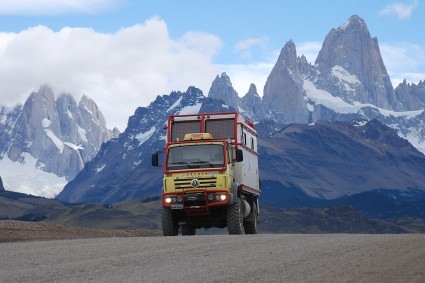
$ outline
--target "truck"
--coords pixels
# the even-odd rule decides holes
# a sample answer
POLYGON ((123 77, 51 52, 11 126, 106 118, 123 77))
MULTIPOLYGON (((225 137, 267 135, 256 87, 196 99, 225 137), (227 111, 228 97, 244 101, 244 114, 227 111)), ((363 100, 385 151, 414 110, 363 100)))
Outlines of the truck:
POLYGON ((196 229, 216 227, 221 228, 227 227, 229 235, 242 234, 258 234, 259 197, 260 191, 257 134, 252 123, 236 111, 223 113, 173 115, 168 117, 167 124, 164 128, 166 132, 166 145, 162 152, 157 151, 152 156, 152 166, 159 166, 159 154, 164 152, 163 161, 163 179, 161 199, 162 205, 161 221, 164 236, 177 236, 180 228, 182 236, 196 235, 196 229))

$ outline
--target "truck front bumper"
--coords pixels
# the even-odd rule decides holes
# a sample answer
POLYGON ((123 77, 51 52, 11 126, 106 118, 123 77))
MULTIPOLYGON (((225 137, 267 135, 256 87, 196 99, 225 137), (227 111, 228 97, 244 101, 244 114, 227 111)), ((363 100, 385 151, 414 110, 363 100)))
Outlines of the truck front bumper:
POLYGON ((200 191, 180 192, 164 193, 162 196, 162 205, 165 207, 169 207, 172 209, 197 209, 215 206, 224 206, 229 204, 229 202, 232 198, 232 194, 227 191, 217 190, 210 190, 206 191, 200 191))

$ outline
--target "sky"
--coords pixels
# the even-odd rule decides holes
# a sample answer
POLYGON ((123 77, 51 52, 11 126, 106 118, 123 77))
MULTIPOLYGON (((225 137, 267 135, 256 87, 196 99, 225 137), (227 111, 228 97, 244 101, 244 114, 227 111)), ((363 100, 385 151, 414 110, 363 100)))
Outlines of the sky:
POLYGON ((298 57, 304 54, 313 65, 324 40, 329 31, 342 25, 354 14, 364 19, 372 37, 377 37, 384 62, 395 88, 405 78, 410 84, 425 80, 425 38, 423 31, 425 24, 425 0, 325 0, 317 1, 297 0, 265 1, 237 0, 229 1, 155 0, 0 0, 0 105, 10 107, 24 103, 32 91, 36 91, 44 84, 51 86, 57 98, 61 93, 71 93, 78 101, 84 93, 96 102, 106 119, 108 128, 118 127, 121 132, 125 130, 128 119, 139 106, 147 106, 159 95, 168 94, 172 91, 186 91, 189 86, 195 86, 207 94, 215 77, 223 72, 228 74, 235 89, 241 97, 247 93, 251 83, 255 83, 260 94, 283 46, 290 39, 296 44, 298 57))

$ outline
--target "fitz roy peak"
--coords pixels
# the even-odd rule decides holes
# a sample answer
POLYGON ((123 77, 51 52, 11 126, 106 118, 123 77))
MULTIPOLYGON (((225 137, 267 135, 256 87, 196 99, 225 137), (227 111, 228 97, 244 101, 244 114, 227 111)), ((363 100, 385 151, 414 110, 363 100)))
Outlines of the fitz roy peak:
POLYGON ((411 110, 402 105, 397 99, 388 74, 384 65, 381 55, 377 38, 371 38, 365 22, 359 16, 352 16, 349 21, 337 29, 332 29, 326 37, 315 63, 316 70, 319 74, 319 80, 316 84, 318 88, 328 90, 335 96, 341 97, 345 101, 349 103, 358 102, 365 104, 371 104, 383 109, 394 110, 411 110))
POLYGON ((38 91, 31 94, 23 106, 18 106, 9 111, 6 107, 1 107, 0 142, 0 164, 5 167, 2 171, 2 176, 6 188, 11 190, 51 197, 56 195, 63 187, 67 181, 72 180, 84 166, 86 162, 92 159, 97 153, 102 143, 112 138, 112 133, 107 129, 103 115, 95 103, 86 96, 82 97, 78 105, 70 94, 62 94, 55 100, 53 92, 48 86, 43 86, 38 91), (25 170, 29 176, 20 180, 16 172, 9 172, 12 167, 20 165, 19 170, 25 170), (59 177, 52 182, 62 182, 62 187, 57 183, 53 185, 60 187, 51 188, 52 184, 44 183, 49 181, 49 177, 59 177), (26 191, 25 187, 30 187, 32 191, 26 191), (30 178, 39 176, 38 180, 30 178))
POLYGON ((323 113, 323 107, 327 108, 333 112, 344 114, 349 113, 358 113, 360 108, 370 105, 387 110, 415 110, 404 104, 398 99, 392 86, 381 56, 377 39, 371 38, 365 22, 359 16, 352 16, 347 23, 336 29, 330 31, 325 40, 314 65, 309 64, 304 56, 297 57, 295 44, 291 41, 285 44, 275 65, 267 80, 264 90, 263 102, 267 108, 272 111, 273 116, 282 122, 289 123, 293 122, 308 123, 325 118, 327 113, 323 113))
POLYGON ((255 105, 244 97, 235 102, 235 96, 232 91, 228 89, 232 86, 227 74, 220 85, 227 85, 226 93, 210 92, 209 96, 238 106, 238 110, 254 121, 259 122, 267 120, 280 124, 300 123, 307 124, 322 120, 335 121, 350 121, 354 119, 378 120, 396 129, 400 136, 410 141, 419 150, 425 154, 425 129, 424 113, 425 103, 425 82, 421 82, 417 85, 404 82, 394 90, 382 59, 377 38, 372 38, 363 19, 357 16, 352 16, 348 21, 338 28, 332 29, 326 37, 315 64, 308 63, 304 55, 297 56, 295 43, 290 40, 283 47, 276 63, 267 79, 262 99, 257 97, 255 105))

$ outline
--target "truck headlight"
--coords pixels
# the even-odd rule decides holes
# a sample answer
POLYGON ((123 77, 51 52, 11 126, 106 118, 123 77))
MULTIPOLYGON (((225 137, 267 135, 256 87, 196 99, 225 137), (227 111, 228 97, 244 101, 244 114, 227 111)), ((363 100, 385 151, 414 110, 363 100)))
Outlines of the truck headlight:
POLYGON ((172 202, 172 198, 170 197, 166 197, 165 199, 165 203, 170 204, 172 202))
POLYGON ((229 196, 225 193, 215 192, 217 193, 208 193, 207 197, 208 201, 208 203, 213 204, 219 204, 227 201, 228 197, 229 196))

